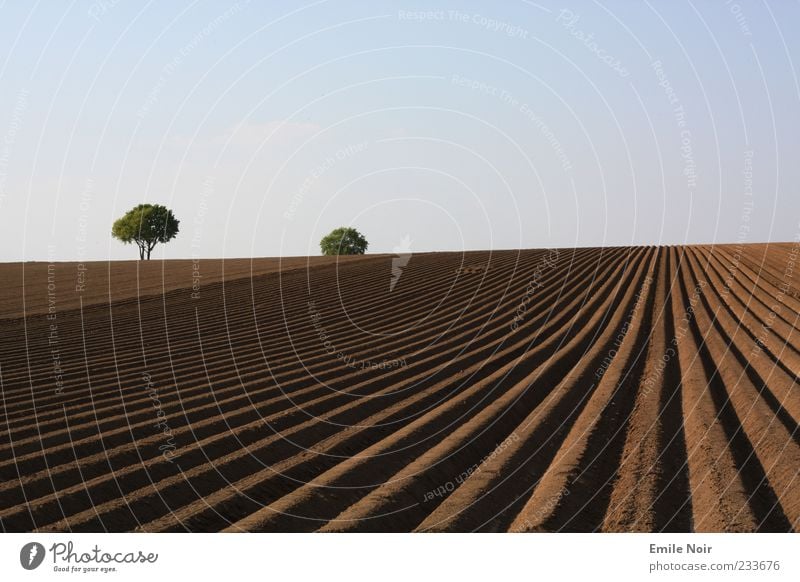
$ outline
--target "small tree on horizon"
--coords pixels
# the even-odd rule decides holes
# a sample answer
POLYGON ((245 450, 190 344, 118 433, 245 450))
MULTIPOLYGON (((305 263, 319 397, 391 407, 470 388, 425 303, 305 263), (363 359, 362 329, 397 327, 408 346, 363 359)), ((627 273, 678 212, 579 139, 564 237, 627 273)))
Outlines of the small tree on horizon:
POLYGON ((140 204, 129 211, 122 217, 115 221, 112 227, 112 236, 127 244, 135 242, 139 249, 140 260, 150 259, 151 252, 157 243, 166 243, 175 237, 179 231, 179 222, 170 210, 162 205, 140 204))
POLYGON ((365 253, 368 247, 368 241, 355 228, 347 227, 340 227, 335 229, 320 241, 320 247, 323 255, 329 256, 342 255, 360 255, 365 253))

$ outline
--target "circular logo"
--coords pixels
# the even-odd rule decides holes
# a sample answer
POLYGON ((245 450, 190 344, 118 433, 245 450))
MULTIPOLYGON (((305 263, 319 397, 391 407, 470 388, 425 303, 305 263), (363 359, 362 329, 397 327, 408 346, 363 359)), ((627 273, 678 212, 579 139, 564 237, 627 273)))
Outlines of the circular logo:
POLYGON ((33 570, 40 566, 45 557, 45 549, 42 544, 35 542, 30 542, 23 546, 20 552, 20 562, 23 568, 27 570, 33 570))

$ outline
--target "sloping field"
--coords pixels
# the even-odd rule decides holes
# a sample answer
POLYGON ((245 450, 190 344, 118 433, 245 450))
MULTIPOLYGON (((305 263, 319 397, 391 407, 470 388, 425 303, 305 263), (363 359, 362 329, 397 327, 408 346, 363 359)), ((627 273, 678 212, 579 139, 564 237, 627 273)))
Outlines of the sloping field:
MULTIPOLYGON (((50 264, 41 262, 13 263, 0 264, 0 280, 4 281, 0 293, 0 319, 14 318, 47 313, 55 300, 57 310, 78 309, 82 305, 113 302, 125 299, 135 299, 183 288, 189 297, 198 285, 296 269, 303 269, 338 261, 327 256, 275 258, 150 261, 60 262, 50 264)), ((341 264, 357 257, 337 257, 341 264)))
POLYGON ((48 294, 47 265, 26 266, 25 287, 5 294, 1 324, 0 523, 4 531, 795 531, 800 530, 800 395, 797 384, 800 362, 798 245, 656 247, 415 254, 404 268, 389 256, 368 256, 340 263, 300 264, 300 268, 231 269, 194 290, 184 262, 165 262, 137 271, 137 262, 114 265, 94 300, 58 296, 20 318, 15 300, 48 294), (122 289, 109 300, 108 287, 122 289))

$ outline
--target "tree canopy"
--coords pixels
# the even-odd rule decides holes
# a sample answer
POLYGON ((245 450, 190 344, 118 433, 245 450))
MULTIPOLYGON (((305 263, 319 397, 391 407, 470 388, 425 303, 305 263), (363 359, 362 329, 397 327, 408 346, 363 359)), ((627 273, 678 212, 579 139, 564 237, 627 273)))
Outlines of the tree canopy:
POLYGON ((335 229, 320 241, 320 247, 323 255, 333 256, 336 255, 353 255, 364 254, 368 247, 368 243, 364 236, 354 228, 348 227, 340 227, 335 229))
POLYGON ((115 221, 112 227, 112 236, 127 244, 135 242, 139 248, 140 259, 150 259, 151 252, 157 243, 166 243, 175 237, 179 230, 179 222, 175 217, 171 210, 161 205, 140 204, 129 211, 122 217, 115 221))

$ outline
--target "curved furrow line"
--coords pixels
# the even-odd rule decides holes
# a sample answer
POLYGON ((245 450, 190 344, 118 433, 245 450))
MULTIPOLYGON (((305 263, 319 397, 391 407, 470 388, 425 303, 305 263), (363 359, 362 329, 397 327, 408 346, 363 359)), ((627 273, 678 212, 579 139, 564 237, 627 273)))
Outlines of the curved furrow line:
MULTIPOLYGON (((254 311, 240 308, 236 310, 228 310, 227 314, 222 311, 219 304, 225 297, 214 297, 211 302, 194 304, 206 314, 211 314, 212 320, 207 320, 210 328, 218 332, 221 337, 215 347, 228 347, 231 343, 226 335, 221 333, 218 324, 226 320, 238 326, 245 322, 251 325, 254 311)), ((136 315, 132 321, 126 322, 115 315, 115 322, 121 330, 118 334, 121 339, 120 350, 123 354, 116 364, 127 364, 124 354, 129 347, 135 352, 141 349, 141 339, 139 335, 139 328, 142 315, 136 315), (130 330, 131 339, 126 341, 124 330, 130 330)), ((272 312, 265 314, 271 316, 275 321, 264 327, 263 332, 268 336, 277 331, 285 330, 285 324, 279 316, 286 316, 291 313, 294 319, 307 320, 307 309, 305 303, 294 301, 298 306, 284 305, 283 311, 277 306, 272 312), (290 306, 294 311, 289 311, 290 306)), ((182 326, 172 330, 179 336, 184 331, 194 331, 193 321, 194 309, 185 313, 170 313, 182 326)), ((429 296, 436 296, 439 290, 452 286, 452 275, 443 274, 438 279, 434 278, 426 288, 430 288, 429 296)), ((371 295, 365 295, 368 299, 367 303, 353 305, 361 309, 365 309, 371 312, 377 308, 385 307, 386 301, 380 298, 376 299, 371 295)), ((112 373, 110 377, 117 378, 112 374, 120 367, 115 364, 114 359, 108 356, 93 360, 94 366, 105 361, 106 369, 112 373)), ((359 290, 369 288, 370 280, 365 278, 361 278, 353 283, 353 288, 359 290)), ((196 347, 192 341, 181 342, 180 338, 175 343, 174 348, 196 347)), ((373 284, 377 285, 379 281, 383 282, 388 272, 384 274, 374 274, 373 284)), ((160 361, 169 363, 169 356, 150 357, 154 364, 160 361)), ((251 335, 248 331, 243 337, 243 344, 248 347, 252 342, 251 335)), ((152 330, 156 337, 161 337, 167 328, 166 326, 152 330)), ((346 321, 346 316, 333 309, 337 322, 346 321)), ((48 370, 46 362, 45 369, 42 373, 45 377, 52 373, 52 364, 48 370)), ((83 353, 79 351, 73 356, 78 359, 82 361, 83 353)), ((435 264, 425 266, 435 273, 437 268, 435 264)), ((62 356, 65 360, 72 355, 65 350, 62 356)), ((131 361, 139 363, 141 359, 136 355, 131 361)), ((412 293, 407 292, 411 301, 420 299, 413 297, 412 293)), ((336 283, 335 278, 328 281, 332 286, 336 283)), ((26 374, 22 381, 27 384, 28 379, 26 374)), ((235 339, 236 335, 232 334, 229 339, 235 339)), ((278 342, 276 347, 281 347, 282 343, 278 342)), ((393 297, 401 297, 400 292, 393 297)), ((169 308, 178 308, 170 304, 169 308)), ((155 321, 159 321, 157 312, 155 321)), ((104 320, 107 313, 103 311, 104 320)), ((156 309, 160 302, 156 301, 156 309)), ((79 376, 84 372, 76 372, 79 376)), ((507 257, 508 262, 513 258, 507 257)), ((99 373, 94 375, 99 378, 99 373)), ((9 383, 13 384, 10 377, 9 383)))
POLYGON ((757 279, 766 284, 777 287, 780 276, 774 268, 769 263, 769 253, 767 247, 762 244, 742 245, 725 245, 712 247, 713 250, 720 249, 730 258, 733 267, 737 268, 743 266, 752 272, 757 279))
POLYGON ((509 507, 504 509, 505 519, 493 526, 500 516, 488 518, 473 529, 509 529, 513 531, 556 531, 572 529, 571 525, 577 517, 584 530, 597 528, 604 514, 610 495, 610 482, 619 462, 624 434, 622 428, 627 422, 633 400, 631 387, 637 383, 642 369, 653 310, 654 292, 652 281, 657 266, 658 252, 654 251, 648 266, 627 290, 626 300, 614 315, 614 323, 607 332, 606 342, 595 347, 600 348, 586 366, 573 371, 570 381, 574 389, 587 391, 583 406, 572 411, 575 419, 570 427, 557 427, 564 434, 548 467, 533 474, 532 484, 533 492, 518 512, 509 507), (599 494, 602 498, 593 502, 599 494))
POLYGON ((751 336, 767 346, 770 357, 788 373, 794 375, 793 369, 800 369, 800 331, 778 316, 783 310, 782 303, 764 292, 760 294, 751 294, 736 280, 727 281, 721 271, 722 267, 717 257, 710 253, 699 252, 695 256, 697 261, 701 262, 728 310, 739 323, 747 328, 751 336), (778 353, 782 358, 778 359, 778 353))
MULTIPOLYGON (((354 373, 343 377, 337 372, 341 376, 337 378, 341 383, 346 385, 345 382, 349 382, 351 379, 359 377, 364 378, 363 374, 354 373)), ((285 384, 280 387, 280 394, 277 398, 280 400, 283 393, 287 387, 285 384)), ((300 377, 308 383, 308 374, 301 374, 300 377)), ((76 444, 74 433, 69 440, 72 445, 76 444)), ((466 329, 472 329, 472 328, 467 321, 462 327, 466 329)), ((456 345, 457 342, 460 342, 460 338, 456 337, 451 344, 456 345)), ((220 392, 218 384, 215 390, 215 395, 220 392)), ((251 399, 249 394, 244 398, 248 398, 248 402, 251 399)), ((129 419, 126 419, 127 425, 131 424, 129 419)), ((336 372, 331 377, 336 378, 336 372)), ((293 398, 296 396, 293 392, 293 398)))
MULTIPOLYGON (((476 530, 499 531, 507 528, 515 511, 508 508, 523 499, 537 483, 539 477, 549 465, 570 426, 594 393, 594 384, 588 381, 583 370, 594 370, 600 367, 613 346, 620 328, 614 319, 617 312, 631 307, 633 297, 656 253, 647 249, 638 266, 629 267, 628 281, 620 280, 621 286, 617 291, 614 304, 607 307, 603 320, 588 342, 582 345, 579 359, 571 366, 558 366, 560 377, 551 381, 557 386, 538 407, 532 409, 511 433, 517 438, 504 441, 502 447, 497 447, 463 479, 465 472, 450 478, 461 484, 437 506, 434 495, 428 495, 425 499, 433 511, 410 526, 420 531, 465 531, 476 530)), ((372 519, 362 524, 373 529, 372 519)), ((328 527, 342 529, 336 521, 328 527)), ((341 518, 352 513, 350 509, 341 518)), ((352 526, 362 528, 360 523, 352 526)))
MULTIPOLYGON (((304 303, 300 311, 304 312, 302 321, 304 322, 308 320, 307 309, 304 303)), ((337 313, 335 310, 332 311, 337 319, 336 322, 343 321, 345 316, 337 313)), ((245 336, 245 340, 252 344, 252 339, 249 333, 245 336)), ((309 337, 313 337, 313 333, 309 331, 307 334, 309 337)), ((448 281, 452 278, 449 275, 444 281, 448 281)), ((416 299, 419 303, 420 296, 418 293, 416 299)), ((278 347, 284 347, 279 343, 278 341, 278 347)), ((388 320, 392 318, 385 318, 381 318, 388 320)), ((387 302, 383 301, 384 305, 387 302)), ((251 319, 253 314, 250 314, 251 319)), ((218 328, 211 328, 216 330, 218 328)), ((281 329, 283 327, 281 323, 281 329)), ((96 374, 94 378, 97 378, 96 374)), ((194 319, 193 317, 189 319, 194 319)), ((137 330, 133 330, 135 331, 131 333, 133 333, 137 330)))
MULTIPOLYGON (((193 359, 193 364, 196 364, 196 356, 194 356, 193 359)), ((216 363, 212 361, 208 361, 209 365, 212 365, 216 363)), ((294 371, 296 376, 298 374, 297 370, 295 369, 294 371)), ((140 381, 140 378, 137 378, 137 382, 140 381)), ((254 353, 258 350, 254 349, 254 353)), ((229 368, 233 369, 233 365, 229 368)), ((182 381, 186 379, 182 377, 182 381)), ((198 373, 198 377, 202 377, 199 375, 198 373)), ((251 343, 253 343, 252 340, 251 338, 251 343)), ((284 350, 285 352, 285 347, 284 350)))
POLYGON ((762 387, 760 391, 776 415, 787 428, 788 432, 800 440, 800 434, 797 429, 800 416, 800 401, 797 383, 799 379, 788 367, 799 364, 792 358, 787 357, 788 365, 776 357, 775 352, 781 353, 783 346, 777 345, 778 340, 773 337, 767 322, 762 322, 757 326, 762 329, 763 335, 757 336, 748 324, 753 325, 748 312, 744 309, 734 309, 725 299, 719 291, 720 282, 714 271, 692 255, 691 262, 697 272, 703 272, 707 278, 716 298, 715 303, 725 308, 716 310, 717 317, 714 322, 718 328, 721 337, 735 357, 740 361, 753 384, 762 387))
POLYGON ((601 530, 614 532, 625 531, 649 532, 654 531, 684 532, 691 530, 691 491, 689 484, 686 440, 681 407, 682 380, 678 361, 675 356, 676 338, 672 296, 677 274, 669 248, 660 249, 660 271, 656 282, 655 308, 659 310, 650 336, 643 373, 638 387, 616 480, 601 530))
MULTIPOLYGON (((705 253, 714 257, 719 263, 723 271, 728 274, 726 280, 733 277, 737 277, 744 288, 748 290, 748 297, 756 295, 753 291, 756 287, 768 295, 774 295, 780 287, 780 282, 773 279, 769 279, 760 275, 759 271, 764 271, 750 260, 743 263, 742 259, 747 259, 751 252, 746 249, 738 253, 728 246, 698 245, 705 253)), ((787 293, 787 300, 792 301, 799 301, 792 295, 787 293)), ((790 278, 794 276, 791 270, 788 274, 790 278)), ((759 245, 746 245, 750 247, 759 245)))
MULTIPOLYGON (((87 278, 93 279, 92 289, 84 289, 85 293, 67 293, 66 305, 79 304, 76 295, 81 295, 85 305, 106 305, 110 302, 157 296, 176 289, 192 289, 192 272, 198 263, 189 259, 165 260, 155 259, 146 263, 139 261, 98 261, 85 263, 87 278)), ((252 278, 281 271, 285 273, 292 271, 302 272, 315 267, 335 267, 340 264, 390 257, 387 253, 365 256, 343 256, 333 257, 319 256, 230 259, 200 259, 202 278, 201 289, 211 284, 245 278, 252 278)), ((18 263, 6 265, 5 274, 12 278, 6 283, 11 292, 5 299, 6 305, 0 305, 0 310, 10 314, 0 319, 7 322, 17 322, 24 318, 47 313, 47 303, 39 301, 40 282, 46 281, 46 264, 32 265, 18 263), (28 288, 26 304, 27 313, 22 312, 22 293, 28 288), (19 300, 18 310, 8 309, 9 299, 19 300), (22 273, 24 269, 25 279, 23 286, 22 273), (30 296, 35 292, 36 298, 30 296)), ((78 262, 56 263, 56 282, 66 275, 71 283, 78 262)))
MULTIPOLYGON (((246 508, 259 503, 251 497, 258 496, 256 492, 250 493, 252 489, 271 491, 275 481, 281 478, 269 479, 275 476, 271 470, 264 470, 234 484, 232 488, 221 490, 210 497, 195 502, 178 513, 184 513, 186 518, 191 517, 201 529, 215 529, 207 524, 209 519, 219 521, 222 508, 220 504, 224 501, 226 511, 242 511, 242 505, 246 508), (247 493, 247 501, 236 499, 231 491, 247 493), (212 505, 208 499, 215 500, 212 505)), ((500 377, 513 368, 512 357, 518 357, 509 348, 502 353, 496 354, 488 364, 483 361, 484 355, 471 367, 487 372, 492 372, 492 377, 500 377), (504 364, 503 368, 497 371, 495 363, 504 364)), ((460 394, 461 408, 467 407, 470 414, 477 405, 467 402, 466 398, 486 398, 484 385, 489 385, 483 378, 459 378, 458 383, 465 385, 470 382, 470 389, 460 394)), ((145 525, 149 529, 162 529, 166 527, 182 527, 195 528, 184 523, 176 525, 168 516, 165 521, 161 520, 145 525)), ((313 478, 314 473, 308 474, 308 468, 304 467, 305 473, 292 478, 289 490, 313 478)), ((331 466, 339 462, 339 458, 323 459, 316 459, 314 471, 319 472, 321 461, 331 466)), ((346 458, 352 456, 356 450, 362 450, 374 442, 376 438, 371 438, 369 442, 362 443, 358 449, 351 449, 348 454, 341 456, 346 458)), ((447 410, 444 414, 463 414, 459 408, 454 408, 449 401, 444 406, 447 410)), ((560 322, 551 322, 547 325, 556 330, 560 322)), ((433 425, 431 429, 440 432, 447 429, 433 425)), ((434 433, 424 439, 434 438, 439 433, 434 433)), ((513 348, 519 349, 525 342, 523 341, 513 348)), ((447 421, 453 425, 458 419, 447 421)), ((443 411, 440 405, 439 412, 443 411)))
MULTIPOLYGON (((272 374, 278 373, 281 368, 287 369, 291 372, 293 376, 303 376, 305 371, 297 369, 296 363, 291 362, 281 366, 276 366, 276 372, 272 374)), ((329 359, 329 356, 323 354, 309 360, 309 362, 315 361, 325 361, 329 359)), ((195 375, 196 385, 201 385, 203 377, 200 371, 193 375, 195 375)), ((192 375, 184 373, 180 376, 185 387, 182 391, 187 391, 184 383, 187 379, 187 375, 191 379, 192 375)), ((209 355, 207 359, 207 363, 209 367, 215 365, 215 360, 214 362, 209 355)), ((440 319, 445 322, 449 321, 449 313, 443 315, 440 319)), ((234 370, 234 366, 232 364, 221 370, 226 371, 234 370)), ((373 338, 372 344, 380 345, 380 339, 373 338)), ((192 361, 192 365, 196 366, 196 356, 193 356, 192 361)), ((139 401, 147 403, 147 397, 145 397, 139 401)), ((264 368, 262 367, 255 368, 259 373, 264 368)), ((485 302, 485 305, 491 305, 492 300, 485 302)), ((165 388, 168 390, 175 387, 167 385, 165 388)), ((482 310, 476 313, 479 314, 485 313, 487 312, 482 310)), ((315 336, 316 344, 319 344, 319 339, 315 336)), ((220 372, 220 366, 217 366, 217 372, 220 372)), ((346 349, 351 346, 347 345, 342 347, 346 349)), ((141 382, 141 378, 137 378, 137 382, 141 382)), ((282 351, 285 352, 285 345, 282 351)), ((403 344, 395 344, 399 346, 403 344)), ((154 376, 157 372, 153 372, 154 376)), ((235 379, 235 375, 231 377, 235 379)), ((252 338, 250 343, 253 343, 252 338)), ((254 347, 254 352, 257 351, 254 347)), ((233 380, 231 383, 234 384, 233 380)))
MULTIPOLYGON (((785 430, 752 384, 740 362, 728 349, 729 345, 722 342, 714 325, 716 313, 709 310, 705 296, 711 286, 702 279, 697 280, 688 259, 681 263, 682 275, 681 280, 686 295, 689 285, 703 288, 694 307, 690 328, 697 344, 697 356, 705 370, 708 381, 708 388, 716 410, 716 416, 724 432, 724 441, 715 445, 716 455, 720 454, 721 447, 730 451, 735 461, 736 474, 741 480, 747 495, 747 505, 729 509, 735 512, 734 517, 752 513, 758 530, 775 531, 788 531, 795 512, 800 510, 800 505, 791 499, 791 492, 784 492, 781 486, 786 480, 786 466, 796 474, 800 459, 794 457, 800 453, 796 444, 788 435, 781 440, 785 430), (775 467, 775 461, 781 461, 782 465, 775 467), (784 498, 785 504, 781 504, 779 495, 784 498), (773 488, 773 483, 777 483, 778 489, 773 488)), ((714 505, 695 504, 695 528, 703 531, 705 519, 714 520, 717 516, 712 511, 714 505)), ((738 484, 729 478, 717 495, 738 484)), ((712 527, 713 531, 721 531, 718 527, 712 527)), ((688 437, 691 443, 691 432, 688 437)))
MULTIPOLYGON (((768 531, 790 531, 800 516, 800 492, 793 486, 800 472, 800 435, 797 430, 797 424, 767 386, 767 381, 780 370, 772 365, 765 380, 755 368, 761 364, 771 365, 751 356, 744 356, 741 334, 737 334, 733 323, 723 309, 712 309, 710 302, 714 287, 706 283, 709 293, 701 295, 700 308, 696 312, 697 325, 716 329, 721 341, 704 343, 704 347, 717 363, 717 373, 723 381, 726 391, 725 395, 719 394, 720 409, 729 411, 732 430, 732 446, 735 450, 748 452, 744 461, 758 483, 752 494, 754 500, 764 511, 759 528, 768 531)), ((699 268, 692 259, 686 262, 687 272, 699 282, 704 280, 699 268)))
MULTIPOLYGON (((163 305, 169 305, 172 314, 186 316, 192 314, 196 305, 216 305, 224 296, 225 291, 223 282, 217 282, 208 287, 201 287, 204 292, 200 300, 187 302, 185 295, 189 289, 176 289, 161 295, 153 295, 139 299, 133 298, 108 304, 84 306, 84 319, 91 319, 93 315, 98 315, 103 321, 112 308, 120 311, 119 323, 126 325, 134 324, 138 326, 140 314, 151 316, 153 322, 160 323, 163 317, 163 305), (211 294, 211 301, 207 300, 211 294)), ((244 300, 252 296, 253 281, 259 284, 258 289, 266 288, 262 291, 264 302, 273 295, 278 286, 279 273, 270 273, 253 278, 241 278, 227 284, 235 290, 228 293, 244 300)), ((80 309, 76 307, 58 313, 60 328, 67 331, 80 332, 80 309)), ((364 264, 349 265, 356 272, 365 271, 377 282, 378 273, 363 265, 378 264, 386 259, 364 259, 364 264)), ((46 316, 41 315, 31 317, 26 320, 19 320, 18 325, 9 324, 10 328, 21 332, 32 323, 45 322, 46 316)), ((302 273, 294 272, 292 277, 287 277, 298 290, 303 290, 307 284, 307 280, 301 277, 302 273)), ((248 302, 236 303, 231 304, 239 307, 232 311, 232 316, 241 311, 241 317, 252 313, 248 302)), ((31 337, 31 347, 47 347, 47 341, 41 337, 39 345, 31 337)), ((138 347, 141 341, 137 334, 126 347, 138 347)), ((103 347, 99 341, 96 346, 92 342, 93 334, 87 343, 90 347, 103 347)), ((327 279, 332 284, 336 283, 335 271, 327 279)), ((11 343, 14 353, 19 353, 19 344, 11 343)), ((280 306, 273 307, 275 315, 281 314, 280 306)), ((74 350, 78 358, 82 355, 80 349, 75 346, 74 350)), ((332 269, 328 266, 319 269, 323 274, 332 269)), ((3 350, 0 354, 4 357, 10 354, 3 350)), ((312 269, 308 273, 318 272, 312 269)), ((370 280, 369 276, 363 280, 370 280)))
MULTIPOLYGON (((721 251, 718 257, 727 259, 731 264, 726 268, 723 262, 723 269, 732 274, 733 278, 740 282, 746 293, 747 297, 764 303, 763 297, 776 297, 781 291, 780 287, 781 283, 764 277, 747 262, 737 261, 725 251, 721 251)), ((784 297, 784 303, 795 316, 788 319, 781 313, 776 314, 779 319, 796 330, 800 330, 798 323, 798 313, 800 313, 800 300, 793 295, 786 293, 784 297)))
MULTIPOLYGON (((135 326, 129 328, 129 334, 132 338, 133 343, 130 347, 133 349, 126 351, 135 354, 135 360, 140 370, 141 367, 141 356, 137 354, 137 351, 141 351, 141 339, 139 336, 139 321, 137 318, 135 326)), ((225 314, 219 314, 222 310, 218 308, 220 306, 216 303, 211 304, 206 306, 208 313, 217 314, 217 323, 222 322, 225 314)), ((189 331, 194 331, 194 310, 190 312, 191 317, 186 318, 186 329, 189 331)), ((279 317, 275 317, 274 330, 283 330, 284 326, 279 317)), ((160 339, 165 332, 166 328, 162 327, 154 329, 153 333, 160 339)), ((253 317, 252 311, 243 310, 246 311, 239 315, 252 321, 253 317)), ((113 373, 111 377, 116 380, 116 376, 119 372, 119 366, 112 366, 111 369, 113 373)), ((247 341, 251 333, 247 333, 244 338, 247 345, 252 344, 252 338, 247 341)), ((124 339, 125 335, 125 326, 121 326, 121 331, 117 334, 124 339)), ((222 337, 220 345, 224 347, 228 345, 227 338, 222 337)), ((306 311, 305 304, 297 308, 298 313, 306 311)), ((124 363, 125 350, 120 356, 122 356, 118 362, 119 363, 124 363)), ((84 369, 78 372, 79 377, 85 377, 84 369)), ((26 389, 29 388, 29 383, 27 383, 27 378, 25 378, 26 384, 22 387, 26 389)), ((83 363, 83 355, 81 352, 78 359, 83 363)), ((219 331, 219 326, 215 327, 211 327, 213 331, 219 331)), ((451 277, 446 277, 442 280, 449 281, 453 278, 451 277)), ((232 318, 234 314, 229 312, 228 317, 232 318)), ((113 364, 113 357, 107 360, 113 364)), ((282 344, 278 343, 275 347, 280 348, 282 344)), ((168 357, 163 360, 168 363, 169 361, 168 357)), ((159 321, 157 315, 156 313, 155 321, 159 321)), ((53 371, 51 363, 49 372, 53 371)), ((259 350, 254 350, 253 353, 257 354, 259 350)), ((255 329, 254 325, 247 329, 255 329)), ((92 345, 88 345, 89 348, 91 352, 92 345)), ((100 348, 105 348, 105 345, 101 345, 100 348)), ((363 281, 359 284, 363 286, 363 281)), ((176 319, 180 321, 180 317, 176 319)), ((175 326, 173 326, 173 330, 175 330, 175 326)), ((195 347, 193 343, 191 347, 195 347)), ((151 360, 154 360, 151 355, 151 360)), ((360 288, 356 286, 355 289, 360 288)), ((277 311, 276 315, 280 313, 277 311)), ((268 329, 267 331, 274 331, 268 329)), ((180 331, 184 331, 182 328, 180 331)), ((60 405, 61 401, 58 402, 60 405)))
MULTIPOLYGON (((742 254, 742 260, 751 271, 759 278, 775 288, 779 288, 783 283, 788 283, 787 295, 792 301, 800 303, 800 292, 791 280, 786 281, 784 275, 789 261, 796 261, 798 257, 787 256, 783 261, 779 261, 775 258, 770 257, 769 250, 765 248, 761 250, 761 259, 756 258, 757 254, 756 250, 751 247, 745 250, 742 254)), ((793 243, 793 250, 798 243, 793 243)))
POLYGON ((689 289, 686 284, 681 249, 670 249, 671 263, 675 265, 671 293, 671 305, 674 317, 674 336, 664 353, 671 361, 677 360, 679 368, 681 405, 686 441, 689 482, 692 493, 692 531, 755 531, 758 522, 752 512, 740 510, 749 508, 748 497, 734 455, 728 447, 728 438, 718 417, 718 413, 710 388, 711 382, 719 382, 718 377, 706 375, 706 368, 700 358, 699 345, 705 341, 703 335, 693 324, 693 313, 699 301, 700 287, 689 289))
POLYGON ((800 244, 590 248, 552 252, 545 250, 416 254, 390 294, 391 256, 364 257, 347 263, 246 275, 206 285, 190 300, 187 287, 58 311, 59 349, 66 381, 62 395, 55 391, 47 314, 1 320, 0 349, 4 403, 0 416, 0 530, 5 531, 655 531, 796 531, 800 524, 800 398, 800 292, 794 282, 800 244), (394 368, 359 365, 402 358, 394 368), (483 267, 464 274, 464 264, 483 267))
MULTIPOLYGON (((276 501, 232 525, 231 529, 259 530, 312 529, 333 518, 341 511, 358 500, 380 484, 382 475, 387 478, 428 451, 428 447, 418 446, 409 450, 401 458, 393 458, 391 464, 376 455, 394 447, 397 441, 408 440, 424 443, 415 433, 424 427, 423 423, 431 424, 441 411, 437 410, 398 431, 389 438, 368 449, 363 456, 345 460, 323 474, 312 483, 276 501), (354 484, 352 480, 360 475, 362 483, 354 484)), ((591 333, 596 327, 610 301, 614 301, 612 293, 620 284, 620 277, 608 277, 603 284, 603 291, 592 298, 588 304, 574 305, 570 327, 540 344, 525 354, 527 361, 515 362, 510 374, 503 374, 497 387, 503 392, 481 411, 476 411, 481 421, 464 420, 459 434, 470 430, 470 426, 485 434, 480 428, 492 424, 492 420, 500 417, 513 403, 512 412, 505 412, 512 418, 536 406, 547 394, 546 390, 530 390, 531 371, 555 357, 574 364, 580 358, 579 347, 591 339, 591 333), (577 330, 577 336, 567 341, 568 350, 564 343, 573 329, 577 330)), ((444 407, 450 407, 457 403, 451 400, 444 407)), ((625 266, 618 265, 617 273, 625 266)))
MULTIPOLYGON (((506 531, 548 468, 576 418, 595 395, 596 377, 589 377, 587 372, 594 371, 600 376, 618 348, 619 328, 616 312, 602 338, 593 343, 582 358, 579 366, 569 372, 547 401, 532 411, 528 418, 515 431, 521 438, 484 462, 432 513, 417 527, 417 531, 506 531)), ((621 312, 631 308, 631 290, 642 284, 642 276, 625 291, 629 293, 616 311, 621 312)), ((657 259, 656 251, 651 253, 649 270, 657 259)))

